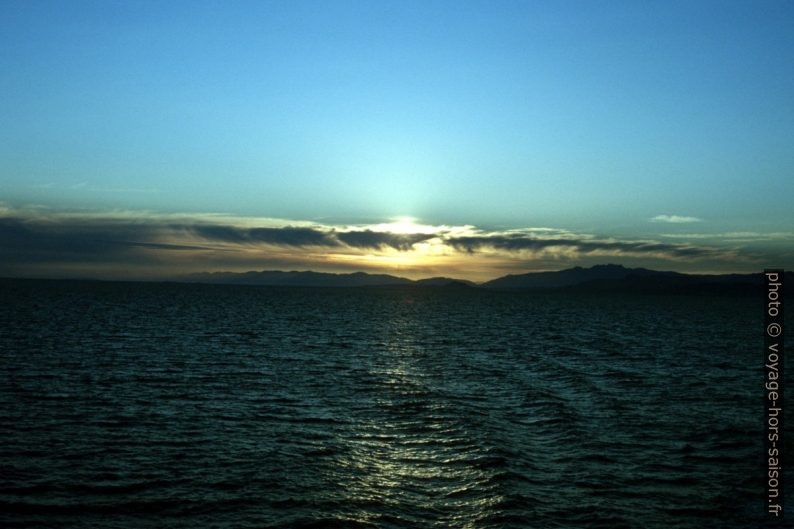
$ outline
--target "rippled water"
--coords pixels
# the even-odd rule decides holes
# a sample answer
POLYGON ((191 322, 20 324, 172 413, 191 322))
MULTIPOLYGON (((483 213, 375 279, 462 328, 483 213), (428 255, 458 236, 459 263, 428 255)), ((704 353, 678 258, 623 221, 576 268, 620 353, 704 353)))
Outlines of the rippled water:
POLYGON ((81 282, 3 281, 0 308, 0 527, 277 527, 488 528, 755 527, 762 519, 762 299, 540 294, 436 288, 317 289, 81 282))

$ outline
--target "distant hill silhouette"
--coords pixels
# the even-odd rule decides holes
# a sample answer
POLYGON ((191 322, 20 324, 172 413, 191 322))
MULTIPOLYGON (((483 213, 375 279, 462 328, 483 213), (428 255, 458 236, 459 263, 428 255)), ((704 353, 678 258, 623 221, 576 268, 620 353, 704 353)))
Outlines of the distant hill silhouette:
POLYGON ((592 281, 603 280, 622 280, 631 275, 647 277, 685 277, 684 274, 672 272, 657 272, 641 268, 629 269, 619 265, 608 264, 604 265, 596 265, 590 268, 576 267, 559 271, 541 272, 534 272, 516 275, 508 275, 484 283, 480 286, 488 288, 512 289, 521 288, 556 288, 577 285, 592 281))
POLYGON ((474 282, 443 277, 436 277, 414 281, 409 279, 385 274, 370 274, 359 272, 343 274, 327 273, 308 271, 251 271, 243 273, 224 272, 204 273, 197 273, 179 277, 178 281, 209 283, 260 285, 279 286, 337 287, 383 286, 398 285, 431 286, 476 286, 474 282))
POLYGON ((240 284, 280 286, 301 286, 324 287, 355 286, 400 285, 414 284, 413 280, 384 274, 369 274, 362 272, 343 274, 325 273, 309 271, 252 271, 243 273, 222 272, 189 274, 178 279, 182 281, 209 283, 240 284))
MULTIPOLYGON (((176 281, 189 282, 280 286, 335 287, 390 286, 441 287, 474 287, 503 290, 558 290, 600 292, 681 293, 756 294, 764 281, 762 273, 749 274, 695 275, 664 271, 656 271, 643 268, 627 268, 613 263, 588 268, 576 267, 553 272, 534 272, 500 277, 478 285, 470 281, 444 277, 438 277, 416 280, 385 274, 370 274, 362 272, 341 274, 306 271, 254 271, 242 273, 225 272, 197 273, 179 277, 176 281)), ((794 284, 794 274, 788 271, 785 276, 785 284, 794 284)))
MULTIPOLYGON (((627 268, 620 265, 608 264, 585 268, 577 267, 556 272, 544 272, 505 276, 483 283, 481 287, 497 289, 537 289, 541 290, 560 289, 591 292, 600 291, 650 293, 668 293, 757 294, 764 280, 762 273, 748 274, 703 275, 687 274, 665 271, 656 271, 643 268, 627 268)), ((789 285, 794 279, 794 274, 786 271, 784 283, 789 285)))
POLYGON ((465 280, 442 277, 432 277, 434 278, 421 279, 413 282, 419 286, 445 286, 449 287, 454 286, 466 287, 477 286, 477 284, 473 282, 465 280))

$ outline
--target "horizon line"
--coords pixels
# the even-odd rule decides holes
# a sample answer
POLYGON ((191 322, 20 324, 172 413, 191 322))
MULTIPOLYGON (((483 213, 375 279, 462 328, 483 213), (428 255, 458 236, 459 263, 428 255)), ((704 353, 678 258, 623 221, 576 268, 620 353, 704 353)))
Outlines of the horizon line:
MULTIPOLYGON (((554 270, 537 270, 518 273, 509 273, 483 281, 476 281, 454 277, 438 275, 413 279, 389 273, 375 272, 368 272, 361 270, 350 272, 327 272, 307 269, 303 270, 250 270, 239 272, 226 270, 193 272, 181 274, 174 276, 150 277, 126 277, 110 278, 83 276, 65 276, 61 277, 40 275, 32 276, 0 276, 0 280, 80 281, 154 283, 215 284, 230 284, 190 280, 191 276, 229 275, 240 276, 251 274, 273 273, 294 274, 315 274, 325 276, 335 276, 339 277, 357 275, 362 275, 374 277, 383 276, 408 282, 404 285, 328 285, 327 288, 337 288, 367 286, 409 286, 429 280, 440 279, 477 286, 481 286, 503 278, 524 276, 532 274, 557 273, 578 269, 585 270, 608 267, 621 268, 629 271, 642 270, 663 274, 673 274, 690 277, 704 277, 751 276, 763 274, 765 269, 752 272, 681 272, 670 270, 659 270, 643 267, 627 267, 623 265, 614 263, 604 263, 587 267, 576 265, 571 267, 554 270)), ((263 285, 240 283, 241 286, 281 286, 279 285, 263 285)), ((793 271, 784 269, 785 274, 793 271)))

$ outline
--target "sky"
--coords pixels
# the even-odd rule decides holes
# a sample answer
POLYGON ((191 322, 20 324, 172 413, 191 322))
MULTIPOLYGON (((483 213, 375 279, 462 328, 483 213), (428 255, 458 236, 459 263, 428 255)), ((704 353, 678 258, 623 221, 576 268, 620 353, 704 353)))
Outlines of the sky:
POLYGON ((794 268, 794 5, 788 1, 509 1, 467 2, 455 1, 57 2, 4 0, 0 12, 0 276, 154 279, 198 271, 293 270, 386 272, 413 278, 443 275, 480 281, 511 273, 611 263, 696 273, 749 272, 775 267, 794 268))

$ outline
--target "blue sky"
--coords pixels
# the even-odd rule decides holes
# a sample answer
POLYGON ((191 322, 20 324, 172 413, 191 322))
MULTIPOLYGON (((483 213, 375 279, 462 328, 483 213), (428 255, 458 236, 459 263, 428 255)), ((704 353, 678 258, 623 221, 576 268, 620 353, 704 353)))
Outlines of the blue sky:
MULTIPOLYGON (((480 234, 544 227, 602 239, 649 240, 720 248, 732 257, 697 261, 676 259, 646 262, 689 271, 746 270, 793 265, 794 187, 794 5, 790 2, 551 2, 3 2, 0 7, 0 198, 6 217, 30 224, 68 212, 108 218, 124 210, 129 218, 149 219, 174 214, 223 214, 235 226, 255 218, 281 219, 284 227, 312 221, 327 230, 361 229, 411 216, 414 225, 475 226, 480 234)), ((606 260, 604 255, 570 255, 550 263, 525 255, 515 258, 515 267, 531 269, 606 260)))

